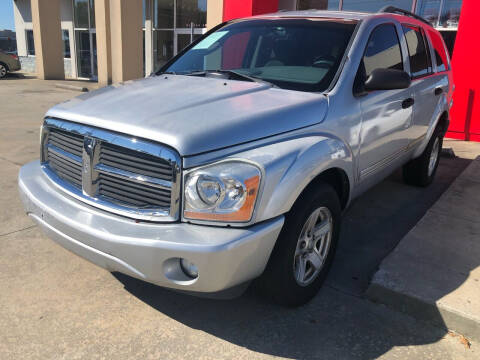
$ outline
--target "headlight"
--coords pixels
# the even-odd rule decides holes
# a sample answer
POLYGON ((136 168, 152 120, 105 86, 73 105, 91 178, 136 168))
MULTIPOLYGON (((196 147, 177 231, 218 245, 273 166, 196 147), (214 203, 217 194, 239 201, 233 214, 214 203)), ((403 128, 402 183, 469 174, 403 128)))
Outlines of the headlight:
POLYGON ((251 219, 254 209, 259 189, 261 177, 261 173, 258 167, 249 163, 238 161, 229 161, 210 166, 188 173, 185 178, 184 211, 184 218, 195 220, 204 220, 224 222, 247 222, 251 219))

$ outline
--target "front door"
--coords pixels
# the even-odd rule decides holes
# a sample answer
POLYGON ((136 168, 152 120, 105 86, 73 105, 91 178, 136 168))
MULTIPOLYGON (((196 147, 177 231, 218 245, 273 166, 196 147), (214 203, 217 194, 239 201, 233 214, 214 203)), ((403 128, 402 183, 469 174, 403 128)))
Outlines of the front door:
MULTIPOLYGON (((413 93, 411 88, 406 89, 373 91, 359 98, 362 114, 361 144, 358 168, 360 181, 390 166, 403 155, 409 143, 412 120, 412 106, 413 93)), ((359 71, 359 75, 366 80, 373 70, 379 68, 404 70, 404 63, 398 34, 395 24, 388 23, 379 25, 373 30, 369 39, 359 71)))

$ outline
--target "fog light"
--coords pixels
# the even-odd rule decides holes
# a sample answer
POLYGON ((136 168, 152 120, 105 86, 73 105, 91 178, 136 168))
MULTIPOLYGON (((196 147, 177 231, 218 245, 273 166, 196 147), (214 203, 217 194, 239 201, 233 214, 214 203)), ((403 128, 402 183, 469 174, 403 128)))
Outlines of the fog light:
POLYGON ((180 261, 180 264, 183 271, 187 276, 193 279, 197 278, 198 276, 198 269, 196 265, 195 265, 191 262, 187 260, 182 258, 180 261))

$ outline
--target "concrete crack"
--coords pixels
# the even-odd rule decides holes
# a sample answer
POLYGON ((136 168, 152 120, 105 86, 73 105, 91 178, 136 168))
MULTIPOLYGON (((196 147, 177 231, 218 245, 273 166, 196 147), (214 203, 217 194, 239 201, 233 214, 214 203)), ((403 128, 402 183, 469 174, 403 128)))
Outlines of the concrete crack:
POLYGON ((22 229, 17 230, 2 234, 0 234, 0 238, 1 237, 13 234, 27 230, 37 227, 37 225, 33 225, 22 229))

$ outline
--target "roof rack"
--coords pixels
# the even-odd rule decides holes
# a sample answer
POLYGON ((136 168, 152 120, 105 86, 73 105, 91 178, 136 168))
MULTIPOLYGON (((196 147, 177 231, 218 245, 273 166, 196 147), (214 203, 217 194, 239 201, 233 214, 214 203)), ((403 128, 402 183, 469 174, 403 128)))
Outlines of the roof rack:
POLYGON ((392 13, 399 14, 407 16, 414 18, 431 26, 431 25, 432 24, 422 17, 406 10, 401 9, 393 6, 386 6, 384 7, 377 12, 382 13, 392 13))

